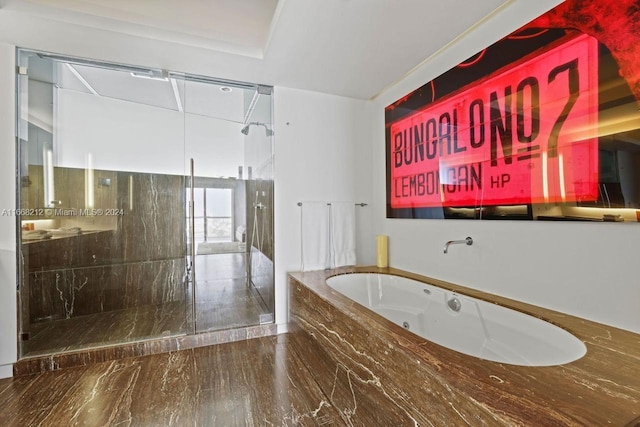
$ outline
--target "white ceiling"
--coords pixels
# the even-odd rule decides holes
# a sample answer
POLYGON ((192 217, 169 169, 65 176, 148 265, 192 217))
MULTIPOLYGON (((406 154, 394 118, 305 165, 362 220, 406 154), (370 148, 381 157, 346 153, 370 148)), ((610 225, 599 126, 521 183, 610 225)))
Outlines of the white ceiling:
POLYGON ((269 37, 271 25, 276 9, 278 0, 134 0, 19 0, 3 2, 5 9, 42 17, 59 22, 112 31, 130 35, 201 47, 212 50, 256 57, 261 57, 269 37))
POLYGON ((0 0, 0 40, 23 47, 52 52, 256 83, 297 88, 364 99, 370 99, 401 78, 415 67, 506 3, 523 3, 517 0, 183 0, 179 2, 167 0, 0 0))

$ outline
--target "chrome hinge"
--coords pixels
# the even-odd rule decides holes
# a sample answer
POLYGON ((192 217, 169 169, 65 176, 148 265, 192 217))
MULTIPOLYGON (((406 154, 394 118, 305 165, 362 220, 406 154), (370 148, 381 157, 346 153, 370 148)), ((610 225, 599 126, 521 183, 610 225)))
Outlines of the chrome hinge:
POLYGON ((273 88, 271 86, 259 85, 258 84, 257 92, 261 95, 271 95, 272 93, 273 88))
POLYGON ((259 323, 260 325, 274 323, 274 318, 273 313, 267 313, 265 314, 259 314, 259 323))
POLYGON ((16 73, 19 75, 27 75, 28 73, 28 68, 23 66, 17 66, 16 69, 16 73))

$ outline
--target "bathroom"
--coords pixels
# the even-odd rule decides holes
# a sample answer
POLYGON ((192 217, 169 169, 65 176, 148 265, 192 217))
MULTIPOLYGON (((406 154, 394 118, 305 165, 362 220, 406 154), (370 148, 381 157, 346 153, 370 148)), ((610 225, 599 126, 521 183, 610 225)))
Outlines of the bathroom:
MULTIPOLYGON (((384 108, 526 22, 559 3, 514 1, 497 10, 486 19, 460 23, 468 32, 441 51, 422 52, 421 61, 433 54, 434 60, 423 62, 412 74, 397 73, 392 80, 378 91, 344 92, 340 95, 329 94, 319 85, 309 85, 300 90, 294 83, 280 84, 276 76, 226 75, 209 70, 215 68, 206 62, 193 65, 202 74, 274 84, 275 165, 274 169, 275 239, 275 324, 287 325, 286 272, 300 270, 300 211, 296 204, 301 200, 350 200, 369 203, 366 208, 358 211, 358 264, 375 263, 375 234, 389 235, 389 264, 396 268, 441 279, 640 333, 637 305, 640 299, 634 253, 640 237, 633 224, 517 221, 458 221, 391 219, 385 218, 384 108), (472 247, 453 246, 447 255, 442 254, 442 245, 450 239, 461 239, 471 235, 475 241, 472 247)), ((20 11, 7 11, 3 19, 2 64, 13 64, 16 45, 90 58, 98 56, 122 63, 139 63, 140 49, 118 49, 117 38, 106 45, 112 49, 101 56, 94 45, 87 47, 71 35, 60 34, 60 40, 37 40, 34 27, 50 28, 42 18, 29 28, 10 22, 20 11)), ((14 167, 14 107, 11 98, 2 103, 2 180, 8 184, 2 190, 2 208, 15 206, 14 167)), ((10 374, 10 365, 16 360, 14 287, 3 285, 1 323, 3 377, 10 374)), ((6 283, 15 283, 15 217, 2 217, 2 271, 6 283)), ((1 70, 3 93, 14 93, 13 67, 3 66, 1 70)), ((503 2, 493 2, 479 15, 486 16, 503 2)), ((169 52, 180 58, 179 47, 170 46, 169 52)), ((170 69, 182 70, 179 66, 163 66, 170 69)), ((368 72, 352 64, 363 75, 368 72)), ((339 74, 340 66, 329 70, 339 74)), ((320 68, 308 72, 320 74, 320 68)), ((292 19, 285 14, 279 19, 292 19)))

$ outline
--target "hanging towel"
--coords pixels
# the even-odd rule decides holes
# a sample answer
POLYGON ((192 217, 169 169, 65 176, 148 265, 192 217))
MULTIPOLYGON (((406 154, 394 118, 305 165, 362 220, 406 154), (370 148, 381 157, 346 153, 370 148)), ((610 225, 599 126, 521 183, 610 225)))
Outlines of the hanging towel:
POLYGON ((303 202, 301 210, 301 240, 302 262, 302 271, 323 270, 331 267, 330 245, 329 208, 326 202, 303 202))
POLYGON ((332 202, 331 207, 331 238, 333 258, 332 267, 338 267, 356 264, 356 241, 355 218, 355 204, 352 202, 332 202))

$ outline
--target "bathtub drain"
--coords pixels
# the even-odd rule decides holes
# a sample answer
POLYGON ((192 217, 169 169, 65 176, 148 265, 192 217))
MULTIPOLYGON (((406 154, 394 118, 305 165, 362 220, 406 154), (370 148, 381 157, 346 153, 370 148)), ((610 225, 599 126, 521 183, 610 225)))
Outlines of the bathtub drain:
POLYGON ((459 312, 461 308, 461 302, 456 296, 453 297, 447 301, 447 304, 450 309, 455 312, 459 312))
POLYGON ((410 324, 406 321, 404 321, 402 325, 405 329, 410 329, 410 324))

